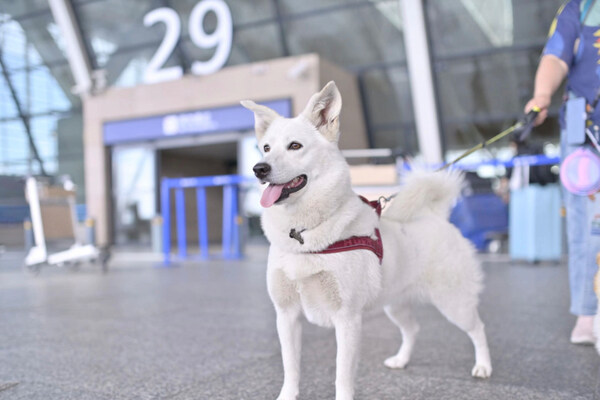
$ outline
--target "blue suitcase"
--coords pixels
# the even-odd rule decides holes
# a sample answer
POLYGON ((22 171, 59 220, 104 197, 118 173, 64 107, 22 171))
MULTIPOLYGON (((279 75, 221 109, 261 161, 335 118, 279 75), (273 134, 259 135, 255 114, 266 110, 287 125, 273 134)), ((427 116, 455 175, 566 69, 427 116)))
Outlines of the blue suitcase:
POLYGON ((505 234, 508 229, 508 208, 498 195, 491 193, 485 193, 481 194, 476 194, 460 198, 456 205, 453 209, 449 221, 459 228, 463 236, 470 240, 479 251, 485 251, 493 235, 498 233, 505 234))
POLYGON ((543 186, 532 184, 527 187, 511 191, 509 209, 509 251, 511 259, 526 260, 531 262, 555 260, 560 260, 562 253, 562 241, 561 236, 562 228, 560 189, 559 184, 550 184, 543 186))

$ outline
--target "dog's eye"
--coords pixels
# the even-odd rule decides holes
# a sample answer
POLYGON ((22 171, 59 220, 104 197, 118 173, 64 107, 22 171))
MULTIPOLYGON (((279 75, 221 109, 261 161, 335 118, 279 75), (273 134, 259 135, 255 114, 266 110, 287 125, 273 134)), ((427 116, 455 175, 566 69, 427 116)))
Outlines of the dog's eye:
POLYGON ((302 148, 303 146, 299 143, 295 142, 291 142, 288 148, 290 150, 298 150, 302 148))
POLYGON ((268 153, 270 151, 270 147, 267 143, 266 145, 264 145, 263 149, 265 153, 268 153))

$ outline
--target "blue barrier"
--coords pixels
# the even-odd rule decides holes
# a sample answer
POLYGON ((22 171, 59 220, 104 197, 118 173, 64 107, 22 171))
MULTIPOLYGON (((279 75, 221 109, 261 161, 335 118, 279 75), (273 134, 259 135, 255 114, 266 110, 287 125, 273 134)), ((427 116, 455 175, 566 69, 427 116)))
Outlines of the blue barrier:
MULTIPOLYGON (((527 165, 531 166, 560 164, 560 157, 551 157, 541 154, 536 155, 525 155, 514 157, 509 160, 503 160, 494 159, 473 163, 463 163, 465 162, 450 165, 446 163, 434 164, 427 165, 421 168, 435 171, 444 167, 451 169, 457 169, 465 171, 473 171, 482 166, 502 166, 510 168, 516 165, 527 165)), ((406 160, 398 164, 397 168, 398 172, 414 170, 411 163, 406 160)))
POLYGON ((241 255, 238 218, 238 185, 249 180, 245 177, 236 175, 224 175, 218 176, 175 178, 163 178, 161 184, 161 206, 163 222, 163 244, 164 264, 169 266, 171 259, 171 208, 170 191, 175 189, 175 216, 177 233, 178 255, 179 259, 188 259, 187 244, 184 189, 196 189, 196 204, 198 216, 198 236, 200 252, 200 258, 205 260, 209 258, 207 217, 206 206, 206 187, 223 186, 223 224, 222 257, 226 259, 240 259, 241 255))
MULTIPOLYGON (((460 163, 454 165, 450 168, 454 168, 464 170, 474 170, 482 166, 497 166, 512 167, 516 165, 528 165, 532 166, 539 165, 545 165, 560 164, 560 157, 549 157, 545 155, 523 155, 504 161, 494 159, 477 163, 460 163)), ((444 165, 440 165, 441 168, 444 165)))

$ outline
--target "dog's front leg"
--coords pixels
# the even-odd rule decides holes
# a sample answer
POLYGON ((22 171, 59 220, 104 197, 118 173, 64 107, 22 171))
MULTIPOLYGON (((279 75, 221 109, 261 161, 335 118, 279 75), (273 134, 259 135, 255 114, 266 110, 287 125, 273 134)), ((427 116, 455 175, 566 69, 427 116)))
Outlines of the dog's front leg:
POLYGON ((284 373, 284 382, 280 393, 277 400, 295 400, 299 392, 300 363, 301 353, 301 325, 299 317, 300 313, 300 305, 295 305, 284 308, 276 308, 277 314, 277 330, 280 341, 284 373))
POLYGON ((362 316, 359 314, 343 314, 334 320, 337 345, 336 370, 336 400, 352 400, 354 396, 354 380, 359 358, 360 348, 361 332, 362 316))

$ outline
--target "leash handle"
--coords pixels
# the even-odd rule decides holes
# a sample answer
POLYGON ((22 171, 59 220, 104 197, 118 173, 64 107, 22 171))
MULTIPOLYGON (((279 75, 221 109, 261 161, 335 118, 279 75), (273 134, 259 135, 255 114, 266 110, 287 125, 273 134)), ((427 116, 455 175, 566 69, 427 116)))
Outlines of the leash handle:
POLYGON ((538 115, 541 111, 540 107, 536 106, 534 106, 525 116, 523 121, 524 125, 528 125, 533 123, 538 115))
POLYGON ((535 120, 541 111, 541 110, 538 106, 534 106, 527 114, 525 114, 519 122, 519 129, 515 133, 515 139, 519 142, 524 142, 529 135, 533 127, 535 120))

